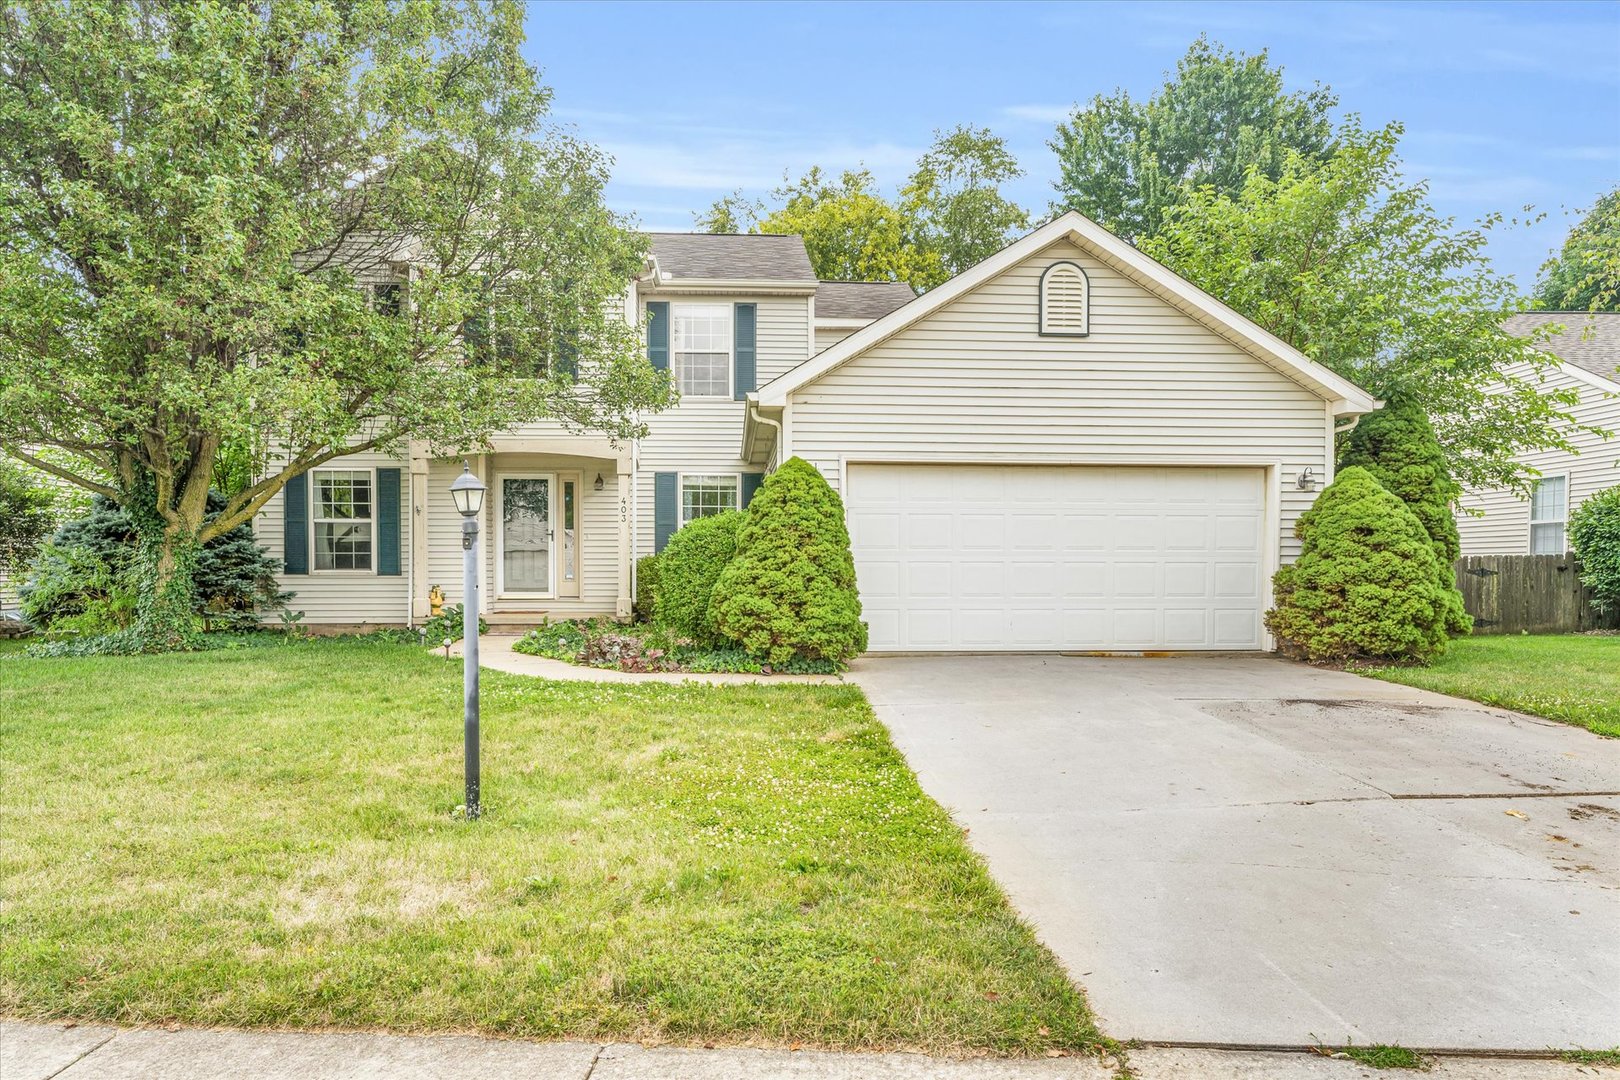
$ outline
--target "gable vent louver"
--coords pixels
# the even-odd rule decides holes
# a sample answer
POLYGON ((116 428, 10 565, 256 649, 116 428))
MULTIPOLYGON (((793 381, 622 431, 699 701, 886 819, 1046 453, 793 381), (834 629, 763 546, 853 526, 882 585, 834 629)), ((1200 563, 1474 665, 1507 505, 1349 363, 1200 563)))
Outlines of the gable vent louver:
POLYGON ((1086 336, 1089 332, 1089 282, 1082 268, 1073 262, 1058 262, 1047 268, 1040 278, 1040 334, 1050 336, 1086 336))

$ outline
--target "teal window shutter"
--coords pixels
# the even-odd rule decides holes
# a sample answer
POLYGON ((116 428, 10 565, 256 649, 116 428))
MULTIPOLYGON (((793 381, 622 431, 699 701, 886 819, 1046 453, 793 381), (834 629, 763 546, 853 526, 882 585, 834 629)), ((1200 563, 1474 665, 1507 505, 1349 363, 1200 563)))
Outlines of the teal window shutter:
POLYGON ((648 317, 647 340, 648 358, 652 367, 658 370, 668 370, 670 365, 670 306, 668 302, 648 302, 647 307, 648 317))
POLYGON ((301 473, 288 480, 283 489, 284 515, 284 573, 290 575, 307 575, 309 571, 309 478, 307 473, 301 473))
POLYGON ((766 474, 757 472, 744 472, 741 476, 740 506, 746 508, 764 480, 766 474))
POLYGON ((654 506, 655 552, 661 552, 679 525, 679 501, 678 474, 673 472, 657 472, 654 477, 654 506))
POLYGON ((384 576, 401 576, 401 468, 377 468, 377 574, 384 576))
POLYGON ((757 333, 757 305, 752 303, 739 303, 734 306, 734 400, 744 400, 747 394, 757 389, 756 339, 757 333))

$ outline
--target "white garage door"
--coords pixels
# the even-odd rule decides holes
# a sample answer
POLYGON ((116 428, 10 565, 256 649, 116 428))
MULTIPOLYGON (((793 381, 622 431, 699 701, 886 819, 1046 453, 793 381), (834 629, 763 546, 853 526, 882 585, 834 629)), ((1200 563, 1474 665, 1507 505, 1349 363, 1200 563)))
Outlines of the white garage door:
POLYGON ((1265 472, 1257 468, 1195 468, 877 465, 849 465, 846 497, 860 593, 873 651, 1256 649, 1261 647, 1265 472))

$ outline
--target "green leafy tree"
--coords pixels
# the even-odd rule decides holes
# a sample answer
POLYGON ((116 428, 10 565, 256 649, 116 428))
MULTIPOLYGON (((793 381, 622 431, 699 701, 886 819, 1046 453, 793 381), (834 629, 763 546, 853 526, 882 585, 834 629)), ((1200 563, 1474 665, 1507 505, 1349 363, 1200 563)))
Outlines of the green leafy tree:
POLYGON ((916 169, 901 192, 900 207, 907 220, 914 248, 937 257, 938 279, 912 283, 917 289, 931 288, 994 254, 1029 225, 1029 213, 1001 193, 1000 186, 1024 175, 1004 140, 992 134, 988 129, 960 126, 935 134, 935 142, 919 161, 916 169))
POLYGON ((1406 400, 1430 416, 1452 478, 1467 488, 1526 487, 1529 473, 1516 456, 1527 450, 1565 448, 1575 422, 1566 410, 1577 402, 1573 391, 1546 391, 1536 376, 1556 360, 1533 346, 1548 336, 1545 327, 1524 338, 1503 332, 1502 321, 1524 305, 1512 281, 1493 272, 1486 251, 1489 225, 1465 230, 1433 211, 1424 184, 1404 181, 1395 152, 1400 132, 1398 124, 1371 133, 1349 124, 1338 134, 1338 151, 1325 163, 1291 155, 1278 180, 1256 170, 1235 197, 1211 188, 1198 189, 1167 213, 1160 234, 1143 241, 1141 249, 1308 356, 1381 398, 1406 400))
POLYGON ((635 331, 607 312, 641 262, 645 242, 604 207, 605 161, 598 152, 545 126, 549 94, 520 55, 524 11, 516 3, 391 5, 372 0, 246 4, 76 0, 7 6, 0 14, 0 197, 8 225, 0 237, 0 450, 127 507, 141 537, 139 641, 149 649, 184 645, 195 630, 193 578, 201 546, 246 522, 295 474, 352 449, 397 447, 408 434, 449 450, 476 445, 492 432, 544 416, 622 437, 640 432, 639 414, 670 402, 668 378, 644 363, 635 331), (222 449, 249 447, 257 480, 232 492, 219 515, 206 513, 222 449))
POLYGON ((794 456, 769 475, 751 501, 737 541, 737 554, 721 573, 713 591, 711 616, 719 633, 776 666, 797 658, 842 662, 864 651, 867 643, 842 501, 814 466, 794 456))
POLYGON ((1344 469, 1297 521, 1295 531, 1303 543, 1300 558, 1273 575, 1275 605, 1266 615, 1266 627, 1290 649, 1313 661, 1342 661, 1364 658, 1423 662, 1441 653, 1447 644, 1448 603, 1429 535, 1411 509, 1362 467, 1344 469))
POLYGON ((1601 612, 1620 611, 1620 486, 1614 486, 1598 492, 1584 500, 1571 516, 1569 527, 1570 545, 1581 567, 1582 582, 1593 591, 1596 606, 1601 612))
POLYGON ((0 456, 0 577, 11 577, 31 560, 52 528, 57 500, 54 491, 40 480, 39 475, 0 456))
POLYGON ((1134 101, 1125 90, 1098 96, 1060 125, 1050 144, 1059 161, 1056 210, 1077 210, 1132 242, 1157 233, 1166 212, 1194 188, 1207 187, 1234 198, 1242 191, 1252 170, 1274 180, 1281 176, 1291 154, 1317 163, 1330 157, 1334 150, 1331 115, 1338 99, 1324 86, 1296 92, 1285 92, 1282 68, 1269 65, 1267 52, 1251 56, 1233 52, 1201 36, 1178 63, 1176 71, 1147 101, 1134 101))
POLYGON ((745 512, 734 510, 697 518, 676 531, 658 557, 659 563, 656 599, 654 603, 655 622, 703 647, 712 647, 720 642, 711 611, 711 602, 717 581, 737 550, 738 536, 746 518, 745 512))
POLYGON ((1338 468, 1360 466, 1405 503, 1423 525, 1433 545, 1441 587, 1447 596, 1446 629, 1453 634, 1466 633, 1472 626, 1465 611, 1460 591, 1456 588, 1453 567, 1460 553, 1460 541, 1452 506, 1462 489, 1447 474, 1445 457, 1424 410, 1413 401, 1398 397, 1362 419, 1344 441, 1338 468))
POLYGON ((1569 234, 1559 254, 1544 265, 1535 293, 1536 305, 1544 310, 1620 312, 1620 187, 1603 195, 1569 234))
POLYGON ((698 228, 715 233, 751 232, 801 235, 817 277, 828 280, 903 281, 924 292, 1003 247, 1012 235, 1028 226, 1028 213, 1001 193, 1001 185, 1023 174, 1004 140, 985 129, 960 126, 935 133, 935 140, 895 199, 886 198, 867 169, 844 171, 835 181, 818 167, 772 191, 773 205, 747 200, 739 190, 717 200, 707 212, 693 215, 698 228))

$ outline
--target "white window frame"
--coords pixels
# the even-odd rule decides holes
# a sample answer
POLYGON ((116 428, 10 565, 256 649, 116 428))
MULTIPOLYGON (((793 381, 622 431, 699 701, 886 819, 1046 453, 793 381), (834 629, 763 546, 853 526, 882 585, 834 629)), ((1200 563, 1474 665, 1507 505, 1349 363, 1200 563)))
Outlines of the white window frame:
POLYGON ((1528 551, 1532 554, 1548 554, 1565 555, 1569 548, 1568 528, 1569 518, 1570 486, 1570 476, 1566 473, 1543 475, 1533 480, 1529 505, 1528 551), (1548 480, 1561 480, 1563 484, 1563 498, 1559 517, 1536 519, 1535 488, 1548 480), (1538 526, 1556 525, 1562 527, 1563 545, 1558 552, 1537 552, 1536 547, 1536 530, 1538 526))
POLYGON ((733 478, 736 484, 736 503, 729 509, 738 510, 742 509, 742 473, 722 469, 718 470, 684 472, 678 473, 677 486, 677 530, 697 518, 687 519, 686 514, 686 501, 684 497, 688 479, 697 480, 706 480, 718 478, 733 478))
POLYGON ((736 361, 736 315, 734 303, 696 301, 692 302, 670 302, 670 338, 669 355, 670 373, 683 399, 702 400, 732 400, 734 396, 736 361), (724 309, 726 313, 725 323, 727 339, 725 371, 725 386, 723 392, 708 394, 687 393, 681 385, 681 373, 678 363, 679 350, 677 340, 681 310, 704 308, 724 309))
POLYGON ((379 534, 377 521, 378 485, 375 467, 348 467, 330 466, 310 470, 309 527, 309 570, 311 574, 360 576, 377 576, 379 534), (370 554, 370 566, 366 568, 318 568, 318 525, 345 522, 365 521, 371 528, 370 554), (365 473, 369 476, 370 512, 368 518, 324 518, 319 516, 321 501, 319 493, 319 477, 330 473, 365 473))

